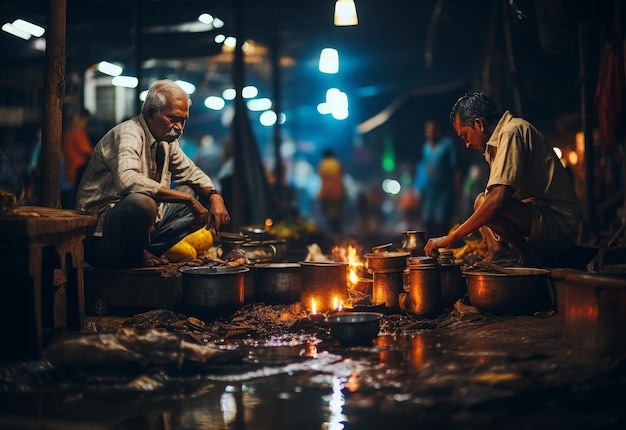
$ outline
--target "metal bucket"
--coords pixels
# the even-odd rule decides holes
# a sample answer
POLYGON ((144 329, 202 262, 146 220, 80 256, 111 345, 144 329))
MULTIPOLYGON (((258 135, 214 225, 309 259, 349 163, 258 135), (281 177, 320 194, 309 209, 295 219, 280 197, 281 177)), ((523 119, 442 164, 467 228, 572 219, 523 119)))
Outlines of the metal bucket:
POLYGON ((299 301, 300 297, 302 281, 300 264, 296 263, 270 263, 266 264, 258 264, 251 267, 251 271, 254 277, 255 295, 255 301, 270 304, 292 304, 299 301))
POLYGON ((182 275, 182 291, 180 303, 184 312, 205 317, 230 315, 240 308, 244 302, 244 274, 250 270, 246 267, 215 267, 201 266, 199 267, 184 267, 179 269, 182 275))

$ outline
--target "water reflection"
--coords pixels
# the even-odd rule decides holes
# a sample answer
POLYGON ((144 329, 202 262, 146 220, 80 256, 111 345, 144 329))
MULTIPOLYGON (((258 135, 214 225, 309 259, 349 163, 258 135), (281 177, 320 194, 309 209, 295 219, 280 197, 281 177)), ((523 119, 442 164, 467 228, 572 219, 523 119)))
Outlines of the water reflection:
POLYGON ((328 396, 328 406, 330 414, 328 421, 324 422, 321 427, 322 430, 342 430, 347 419, 345 415, 343 415, 343 407, 345 403, 343 392, 342 394, 343 384, 340 377, 334 376, 332 383, 332 392, 330 396, 328 396))
POLYGON ((380 363, 394 367, 409 365, 412 369, 421 369, 440 357, 442 353, 439 341, 429 333, 415 333, 408 335, 381 335, 376 339, 375 344, 379 349, 378 356, 380 363))
POLYGON ((237 401, 235 397, 235 392, 239 391, 232 386, 227 386, 224 392, 221 397, 220 402, 224 425, 228 426, 230 424, 234 422, 237 416, 238 409, 237 405, 237 401))

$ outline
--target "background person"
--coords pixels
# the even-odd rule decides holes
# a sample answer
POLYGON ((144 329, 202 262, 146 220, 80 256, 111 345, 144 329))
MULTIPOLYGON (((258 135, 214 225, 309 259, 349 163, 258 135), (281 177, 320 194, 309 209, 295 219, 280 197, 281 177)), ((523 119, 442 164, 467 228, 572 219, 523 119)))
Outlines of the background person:
POLYGON ((77 201, 77 209, 97 213, 98 220, 93 232, 85 241, 85 261, 96 267, 141 267, 165 262, 160 256, 189 233, 205 227, 213 227, 217 229, 231 220, 219 192, 215 189, 213 181, 185 155, 178 143, 188 116, 190 101, 186 93, 173 81, 163 80, 155 82, 149 89, 140 114, 119 124, 106 133, 96 146, 79 186, 77 201), (173 180, 180 186, 175 189, 169 189, 173 180))
POLYGON ((63 167, 62 171, 63 177, 61 183, 61 202, 63 208, 73 209, 75 206, 76 192, 79 181, 93 151, 94 150, 89 137, 87 130, 91 115, 87 109, 82 108, 73 115, 70 123, 63 137, 62 155, 63 167))
POLYGON ((322 159, 318 166, 318 172, 321 182, 321 187, 318 196, 318 201, 320 202, 322 214, 326 221, 329 232, 334 233, 341 233, 345 200, 345 189, 343 181, 343 169, 339 160, 335 157, 334 153, 331 149, 327 148, 322 152, 322 159))
POLYGON ((447 233, 452 226, 455 215, 457 197, 460 193, 460 170, 458 166, 456 149, 453 140, 449 137, 443 135, 437 122, 433 118, 425 121, 424 130, 425 141, 422 146, 422 160, 417 164, 414 179, 414 184, 421 208, 420 213, 420 221, 427 237, 439 236, 447 233))
POLYGON ((540 132, 531 124, 523 119, 514 117, 508 110, 501 114, 490 99, 483 93, 472 93, 459 98, 451 110, 450 119, 458 135, 464 140, 466 147, 482 152, 490 168, 486 190, 476 198, 474 213, 449 235, 431 239, 427 243, 424 250, 429 256, 436 256, 439 248, 450 248, 457 241, 480 228, 486 240, 491 261, 496 259, 509 249, 516 252, 518 265, 539 266, 549 264, 549 260, 572 247, 577 239, 582 213, 572 181, 551 146, 540 132))

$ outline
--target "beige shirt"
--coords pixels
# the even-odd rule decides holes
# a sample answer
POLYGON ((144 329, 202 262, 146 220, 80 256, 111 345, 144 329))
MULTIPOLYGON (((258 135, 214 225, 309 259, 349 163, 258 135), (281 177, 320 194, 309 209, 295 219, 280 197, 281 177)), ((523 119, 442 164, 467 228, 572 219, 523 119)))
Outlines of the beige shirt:
MULTIPOLYGON (((214 182, 189 159, 179 146, 178 139, 170 143, 165 141, 159 142, 153 137, 142 115, 141 114, 115 126, 105 134, 96 146, 80 184, 77 197, 77 208, 83 211, 94 212, 100 215, 94 232, 94 236, 101 236, 104 219, 103 214, 129 193, 140 193, 154 197, 161 187, 169 188, 172 181, 182 184, 214 188, 214 182), (163 166, 158 172, 156 156, 158 146, 163 152, 163 166)), ((158 208, 158 221, 162 210, 162 203, 158 208)))
MULTIPOLYGON (((507 110, 501 118, 488 142, 485 157, 490 167, 490 174, 487 185, 487 192, 495 185, 508 185, 514 189, 513 197, 524 202, 533 204, 539 211, 550 215, 566 237, 573 241, 578 236, 578 228, 583 216, 573 183, 551 146, 540 132, 531 124, 523 119, 515 117, 507 110)), ((542 220, 540 215, 537 220, 542 220)))

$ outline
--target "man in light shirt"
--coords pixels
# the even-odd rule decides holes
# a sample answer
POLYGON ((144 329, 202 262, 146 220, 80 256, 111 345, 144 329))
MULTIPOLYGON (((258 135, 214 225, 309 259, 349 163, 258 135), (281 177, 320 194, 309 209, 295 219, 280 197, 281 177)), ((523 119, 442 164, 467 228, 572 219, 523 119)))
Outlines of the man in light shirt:
POLYGON ((85 261, 95 267, 116 268, 149 266, 166 262, 161 255, 188 234, 201 228, 214 228, 218 230, 231 220, 220 193, 215 187, 213 181, 184 154, 178 142, 188 118, 190 99, 181 87, 169 80, 160 80, 150 87, 140 114, 119 124, 106 133, 96 146, 78 188, 77 209, 98 214, 98 221, 85 241, 85 261), (170 188, 172 181, 179 185, 174 189, 170 188))
POLYGON ((454 231, 448 235, 429 240, 424 249, 429 256, 437 255, 440 248, 450 248, 456 242, 477 229, 481 230, 486 240, 491 261, 496 260, 508 251, 514 251, 518 258, 517 265, 538 267, 549 265, 551 260, 572 247, 577 239, 582 213, 572 180, 544 136, 531 124, 523 119, 514 117, 508 110, 501 114, 490 99, 482 93, 472 93, 459 98, 452 109, 450 119, 457 133, 464 141, 466 147, 483 153, 490 168, 489 177, 485 192, 480 194, 475 201, 474 213, 454 231))

